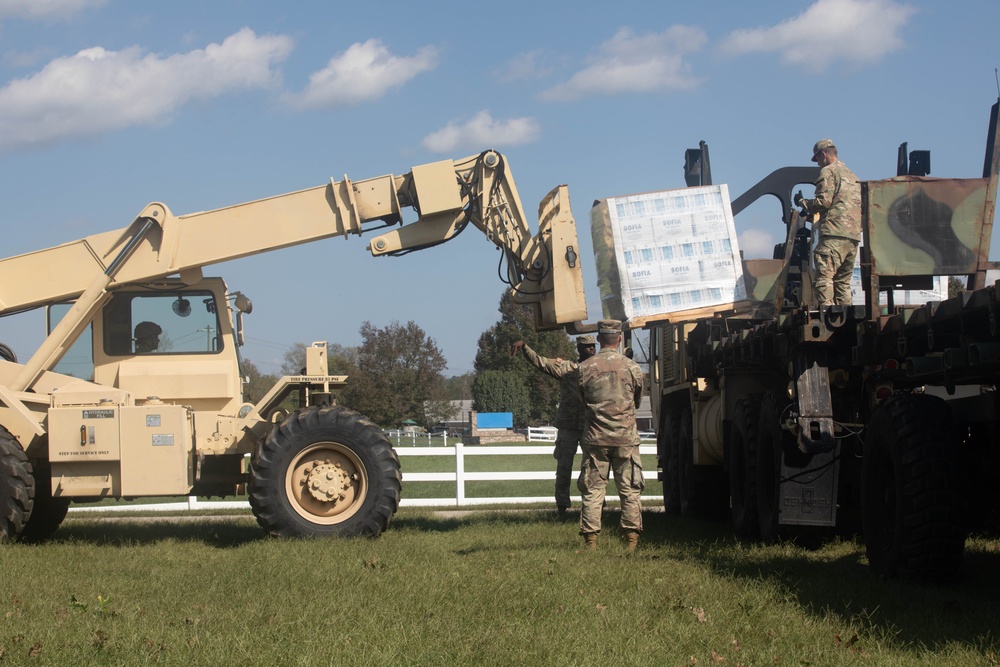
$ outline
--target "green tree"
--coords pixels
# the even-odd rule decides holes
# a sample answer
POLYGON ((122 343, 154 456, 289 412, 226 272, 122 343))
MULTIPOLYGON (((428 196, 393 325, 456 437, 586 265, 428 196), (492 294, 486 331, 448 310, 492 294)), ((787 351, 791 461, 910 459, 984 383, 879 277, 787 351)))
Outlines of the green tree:
POLYGON ((527 422, 530 412, 530 398, 528 388, 525 384, 523 374, 515 371, 493 370, 485 370, 476 376, 473 389, 476 410, 483 412, 512 412, 515 422, 522 424, 527 422))
POLYGON ((242 359, 241 371, 245 382, 243 388, 243 397, 246 402, 257 403, 277 382, 278 376, 271 374, 263 374, 252 361, 248 359, 242 359))
MULTIPOLYGON (((328 373, 335 375, 350 374, 356 367, 359 348, 346 346, 336 343, 327 342, 328 373)), ((282 372, 287 375, 299 375, 305 367, 306 352, 307 344, 300 342, 296 342, 283 354, 282 372)))
POLYGON ((342 395, 342 403, 355 409, 384 427, 398 426, 404 419, 411 419, 423 426, 429 425, 428 408, 437 418, 446 408, 440 404, 446 401, 443 371, 446 367, 446 360, 434 341, 413 320, 404 325, 394 321, 381 330, 366 320, 359 329, 363 342, 357 350, 356 365, 342 395))
POLYGON ((475 376, 475 372, 468 372, 463 374, 446 378, 445 382, 446 390, 446 397, 450 400, 466 400, 472 398, 472 389, 475 376))
POLYGON ((519 417, 516 410, 502 410, 515 412, 515 423, 520 425, 550 423, 554 420, 558 403, 559 385, 556 380, 536 370, 521 357, 510 357, 510 348, 515 341, 523 340, 541 356, 578 359, 575 343, 561 331, 535 332, 532 307, 514 303, 509 292, 505 290, 499 303, 500 320, 480 336, 477 355, 474 364, 477 381, 473 386, 474 408, 480 411, 491 411, 483 408, 486 398, 482 403, 476 389, 486 387, 478 382, 479 375, 486 371, 504 371, 520 378, 520 384, 527 389, 528 405, 526 413, 519 417))
POLYGON ((948 279, 948 297, 953 298, 965 290, 965 284, 962 280, 955 276, 950 276, 948 279))

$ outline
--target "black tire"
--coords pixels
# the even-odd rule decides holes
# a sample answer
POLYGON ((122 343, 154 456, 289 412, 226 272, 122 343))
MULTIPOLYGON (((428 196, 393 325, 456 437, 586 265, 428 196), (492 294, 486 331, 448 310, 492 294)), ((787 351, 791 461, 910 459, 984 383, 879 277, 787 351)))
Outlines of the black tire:
POLYGON ((66 517, 70 503, 69 498, 53 498, 51 491, 51 469, 34 467, 35 495, 32 510, 20 537, 21 541, 39 542, 47 539, 56 531, 66 517))
POLYGON ((760 531, 756 505, 755 474, 758 422, 761 399, 760 394, 742 395, 737 401, 734 410, 730 432, 728 452, 729 456, 730 504, 735 536, 742 541, 754 541, 760 538, 760 531))
POLYGON ((17 363, 17 357, 13 350, 8 346, 0 342, 0 358, 1 358, 14 363, 17 363))
POLYGON ((675 408, 667 408, 664 413, 658 437, 658 444, 661 454, 661 465, 664 471, 663 486, 664 509, 667 514, 676 515, 680 513, 680 497, 678 464, 679 411, 675 408))
POLYGON ((273 429, 256 453, 250 469, 249 500, 259 524, 272 535, 285 537, 302 536, 377 536, 388 527, 399 505, 401 476, 398 457, 381 430, 358 413, 341 407, 312 407, 291 414, 273 429))
POLYGON ((690 407, 685 406, 680 410, 676 428, 677 436, 675 441, 676 455, 676 473, 678 492, 678 510, 681 515, 689 515, 696 514, 698 509, 697 496, 697 482, 694 475, 692 415, 690 407))
POLYGON ((680 514, 706 520, 720 520, 728 517, 728 486, 722 474, 722 467, 715 465, 695 465, 693 459, 693 436, 692 413, 690 407, 684 406, 679 413, 676 442, 677 452, 677 482, 679 497, 678 501, 680 514))
POLYGON ((30 462, 17 440, 4 428, 0 425, 0 543, 15 540, 21 535, 32 509, 35 493, 35 483, 30 462))
POLYGON ((782 427, 780 419, 790 403, 773 392, 766 392, 762 401, 758 423, 755 462, 755 501, 758 519, 759 536, 762 541, 768 543, 773 542, 778 538, 780 506, 780 479, 783 451, 790 436, 782 427))
POLYGON ((867 426, 862 469, 862 509, 864 542, 871 569, 881 577, 932 580, 951 580, 960 572, 967 532, 963 508, 961 475, 958 466, 957 435, 952 429, 949 409, 942 399, 925 395, 900 394, 892 397, 874 413, 867 426))

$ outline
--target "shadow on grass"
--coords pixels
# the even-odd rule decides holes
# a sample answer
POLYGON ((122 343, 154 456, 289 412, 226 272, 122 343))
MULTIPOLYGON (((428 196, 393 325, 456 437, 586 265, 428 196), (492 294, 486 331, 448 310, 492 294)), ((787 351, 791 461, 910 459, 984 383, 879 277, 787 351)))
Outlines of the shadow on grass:
POLYGON ((511 525, 534 526, 547 523, 558 524, 575 524, 578 515, 574 515, 569 519, 562 521, 558 519, 555 512, 550 510, 522 509, 514 510, 477 509, 473 510, 447 511, 429 511, 423 514, 416 514, 411 511, 405 516, 396 516, 389 530, 409 529, 430 532, 445 532, 488 524, 493 525, 511 525))
POLYGON ((75 518, 64 522, 57 531, 45 544, 72 543, 82 542, 97 545, 115 547, 127 547, 159 543, 167 540, 197 542, 222 549, 238 547, 248 543, 267 539, 267 536, 251 517, 234 515, 223 517, 183 517, 179 520, 175 517, 157 517, 75 518))
POLYGON ((681 559, 692 559, 705 564, 717 575, 769 584, 780 598, 793 599, 808 612, 826 617, 835 616, 855 631, 872 633, 902 647, 913 645, 940 648, 954 641, 996 652, 1000 644, 996 636, 997 616, 994 603, 1000 596, 1000 550, 996 548, 997 536, 970 540, 961 577, 955 581, 939 584, 881 579, 869 570, 861 541, 812 528, 789 531, 777 545, 741 544, 733 537, 730 525, 724 522, 705 522, 660 514, 645 515, 643 541, 665 547, 681 559))
MULTIPOLYGON (((1000 644, 994 633, 998 617, 993 606, 1000 595, 1000 554, 996 537, 969 541, 962 579, 948 584, 930 584, 907 581, 884 581, 869 571, 861 541, 823 529, 804 528, 785 532, 782 541, 772 545, 742 544, 733 537, 731 525, 725 521, 703 521, 646 511, 638 560, 657 560, 667 573, 673 560, 702 564, 715 576, 761 584, 774 593, 760 596, 761 604, 773 604, 775 599, 792 602, 814 616, 830 619, 862 637, 859 651, 866 639, 876 638, 900 649, 924 646, 936 650, 955 642, 997 653, 1000 644)), ((550 510, 477 510, 462 512, 430 512, 397 519, 392 529, 444 532, 485 525, 538 527, 545 524, 574 532, 579 513, 574 511, 562 522, 550 510)), ((603 514, 604 539, 620 540, 620 511, 610 507, 603 514)), ((468 555, 490 547, 472 546, 456 554, 468 555)), ((853 641, 848 633, 842 641, 853 641)))

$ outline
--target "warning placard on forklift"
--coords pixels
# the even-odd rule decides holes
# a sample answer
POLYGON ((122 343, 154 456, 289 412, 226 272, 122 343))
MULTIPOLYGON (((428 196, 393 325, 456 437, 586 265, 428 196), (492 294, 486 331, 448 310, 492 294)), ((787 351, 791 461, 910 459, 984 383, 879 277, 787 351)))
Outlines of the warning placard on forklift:
POLYGON ((613 197, 598 201, 590 213, 596 266, 604 316, 624 320, 731 303, 746 298, 738 245, 727 186, 722 184, 613 197))

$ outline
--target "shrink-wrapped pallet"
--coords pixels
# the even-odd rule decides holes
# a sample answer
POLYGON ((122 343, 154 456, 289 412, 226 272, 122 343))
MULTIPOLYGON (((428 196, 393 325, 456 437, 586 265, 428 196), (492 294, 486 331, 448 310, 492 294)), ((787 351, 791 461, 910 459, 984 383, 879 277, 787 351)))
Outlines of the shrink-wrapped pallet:
POLYGON ((603 316, 623 320, 654 320, 671 313, 716 307, 732 307, 734 303, 746 298, 742 268, 727 186, 716 185, 629 195, 598 200, 591 211, 591 227, 603 316))

